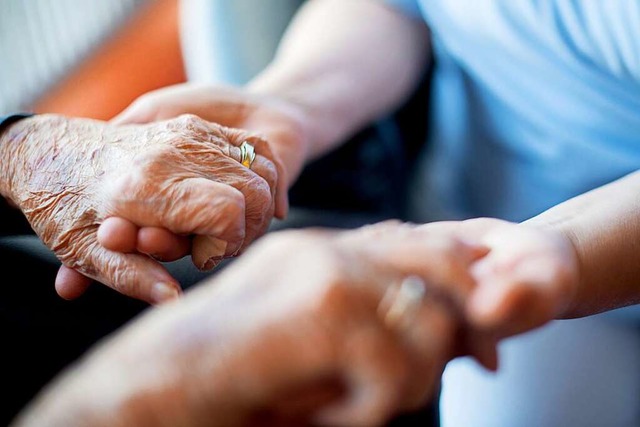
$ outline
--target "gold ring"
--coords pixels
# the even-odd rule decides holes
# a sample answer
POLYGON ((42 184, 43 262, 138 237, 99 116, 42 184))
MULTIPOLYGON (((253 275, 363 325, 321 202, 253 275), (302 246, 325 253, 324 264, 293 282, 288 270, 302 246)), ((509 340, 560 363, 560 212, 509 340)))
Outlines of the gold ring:
POLYGON ((245 140, 240 146, 241 154, 240 158, 241 164, 248 168, 250 168, 256 156, 254 147, 245 140))
POLYGON ((419 276, 407 276, 401 283, 399 287, 391 286, 383 298, 378 308, 379 312, 387 326, 392 327, 398 326, 402 323, 409 322, 421 307, 426 293, 426 288, 425 283, 419 276))

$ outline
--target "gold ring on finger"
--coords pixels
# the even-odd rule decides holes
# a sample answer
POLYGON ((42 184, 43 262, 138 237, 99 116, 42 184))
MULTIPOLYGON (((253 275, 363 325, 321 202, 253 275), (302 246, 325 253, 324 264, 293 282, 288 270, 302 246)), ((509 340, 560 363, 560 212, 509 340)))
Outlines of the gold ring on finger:
POLYGON ((239 146, 241 153, 240 160, 241 164, 248 168, 250 168, 256 156, 254 148, 249 142, 245 141, 239 146))

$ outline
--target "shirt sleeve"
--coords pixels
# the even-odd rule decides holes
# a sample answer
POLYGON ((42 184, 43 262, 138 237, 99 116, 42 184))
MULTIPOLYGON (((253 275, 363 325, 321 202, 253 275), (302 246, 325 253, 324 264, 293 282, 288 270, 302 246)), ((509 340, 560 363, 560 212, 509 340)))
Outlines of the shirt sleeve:
POLYGON ((381 0, 386 4, 392 7, 397 9, 403 13, 414 18, 419 18, 423 16, 419 4, 419 0, 381 0))
MULTIPOLYGON (((33 231, 26 219, 20 210, 12 207, 0 196, 0 236, 14 235, 31 234, 33 231)), ((32 116, 34 114, 26 113, 19 113, 6 116, 0 116, 0 134, 9 125, 19 120, 32 116)))

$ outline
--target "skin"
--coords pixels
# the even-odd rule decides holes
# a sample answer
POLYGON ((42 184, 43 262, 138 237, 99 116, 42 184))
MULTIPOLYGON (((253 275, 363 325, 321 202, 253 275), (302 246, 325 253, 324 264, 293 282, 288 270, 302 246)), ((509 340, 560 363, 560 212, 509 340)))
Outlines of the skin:
MULTIPOLYGON (((144 95, 113 120, 116 124, 145 123, 172 118, 184 113, 194 114, 204 119, 227 126, 258 132, 266 138, 275 158, 280 160, 282 167, 279 171, 276 216, 282 217, 286 211, 286 190, 297 178, 305 163, 331 150, 369 123, 401 103, 417 85, 426 67, 430 45, 427 29, 423 23, 408 19, 376 1, 368 0, 313 0, 305 3, 284 36, 276 57, 270 66, 244 88, 215 87, 187 84, 163 89, 144 95)), ((61 288, 74 288, 78 282, 86 289, 91 281, 63 268, 58 281, 61 288)), ((126 235, 125 240, 138 240, 138 236, 126 225, 122 228, 112 228, 103 235, 118 248, 120 236, 126 235)), ((159 247, 180 245, 175 236, 165 235, 166 239, 159 247)))
POLYGON ((222 258, 235 255, 246 245, 266 231, 274 212, 277 182, 277 167, 267 156, 271 155, 265 142, 255 134, 208 123, 194 116, 185 115, 168 121, 145 125, 116 126, 97 121, 42 115, 16 122, 0 135, 0 162, 5 166, 0 173, 0 194, 22 211, 36 233, 64 264, 55 285, 62 297, 72 298, 82 293, 88 283, 75 272, 103 283, 124 294, 153 303, 158 303, 178 296, 181 288, 156 259, 174 258, 190 252, 195 265, 201 269, 210 269, 222 258), (258 156, 250 169, 240 165, 240 145, 245 139, 257 147, 258 156), (117 240, 108 230, 124 229, 117 240))
POLYGON ((232 266, 198 286, 181 300, 155 308, 101 345, 42 392, 20 415, 12 426, 203 426, 308 425, 372 426, 384 424, 392 415, 423 405, 432 395, 447 361, 461 353, 460 331, 464 323, 454 299, 446 298, 441 292, 453 283, 473 283, 468 267, 486 252, 483 248, 471 246, 438 231, 399 223, 386 223, 356 231, 339 233, 322 230, 311 230, 275 233, 262 239, 232 266), (385 320, 404 277, 422 277, 428 295, 392 323, 385 320))
MULTIPOLYGON (((278 129, 290 129, 282 141, 275 134, 271 142, 277 153, 279 145, 297 150, 298 155, 290 154, 284 163, 286 176, 295 176, 302 163, 333 148, 367 123, 398 106, 419 82, 429 50, 429 32, 422 22, 412 20, 375 0, 311 0, 302 7, 287 31, 272 63, 243 89, 199 88, 200 97, 194 96, 196 89, 185 84, 145 95, 117 118, 120 123, 156 120, 187 112, 196 112, 209 120, 232 123, 268 134, 270 126, 265 117, 277 114, 278 129)), ((563 203, 544 213, 521 224, 507 223, 495 219, 437 225, 442 229, 459 230, 458 237, 481 242, 494 249, 489 257, 485 274, 476 272, 484 290, 471 300, 469 316, 481 326, 507 334, 533 327, 554 318, 579 317, 640 302, 637 278, 640 273, 636 244, 640 237, 640 222, 637 196, 640 185, 640 173, 633 174, 563 203), (543 266, 554 266, 547 272, 543 266)))

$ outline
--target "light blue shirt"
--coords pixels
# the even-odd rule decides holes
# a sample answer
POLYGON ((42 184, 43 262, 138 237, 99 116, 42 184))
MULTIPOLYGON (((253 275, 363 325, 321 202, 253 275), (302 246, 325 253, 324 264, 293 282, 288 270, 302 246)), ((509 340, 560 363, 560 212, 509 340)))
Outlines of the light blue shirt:
POLYGON ((411 15, 425 19, 432 30, 436 65, 430 114, 430 147, 416 193, 416 219, 461 218, 475 216, 492 216, 516 221, 523 220, 567 199, 614 180, 640 168, 640 0, 385 0, 411 15))

